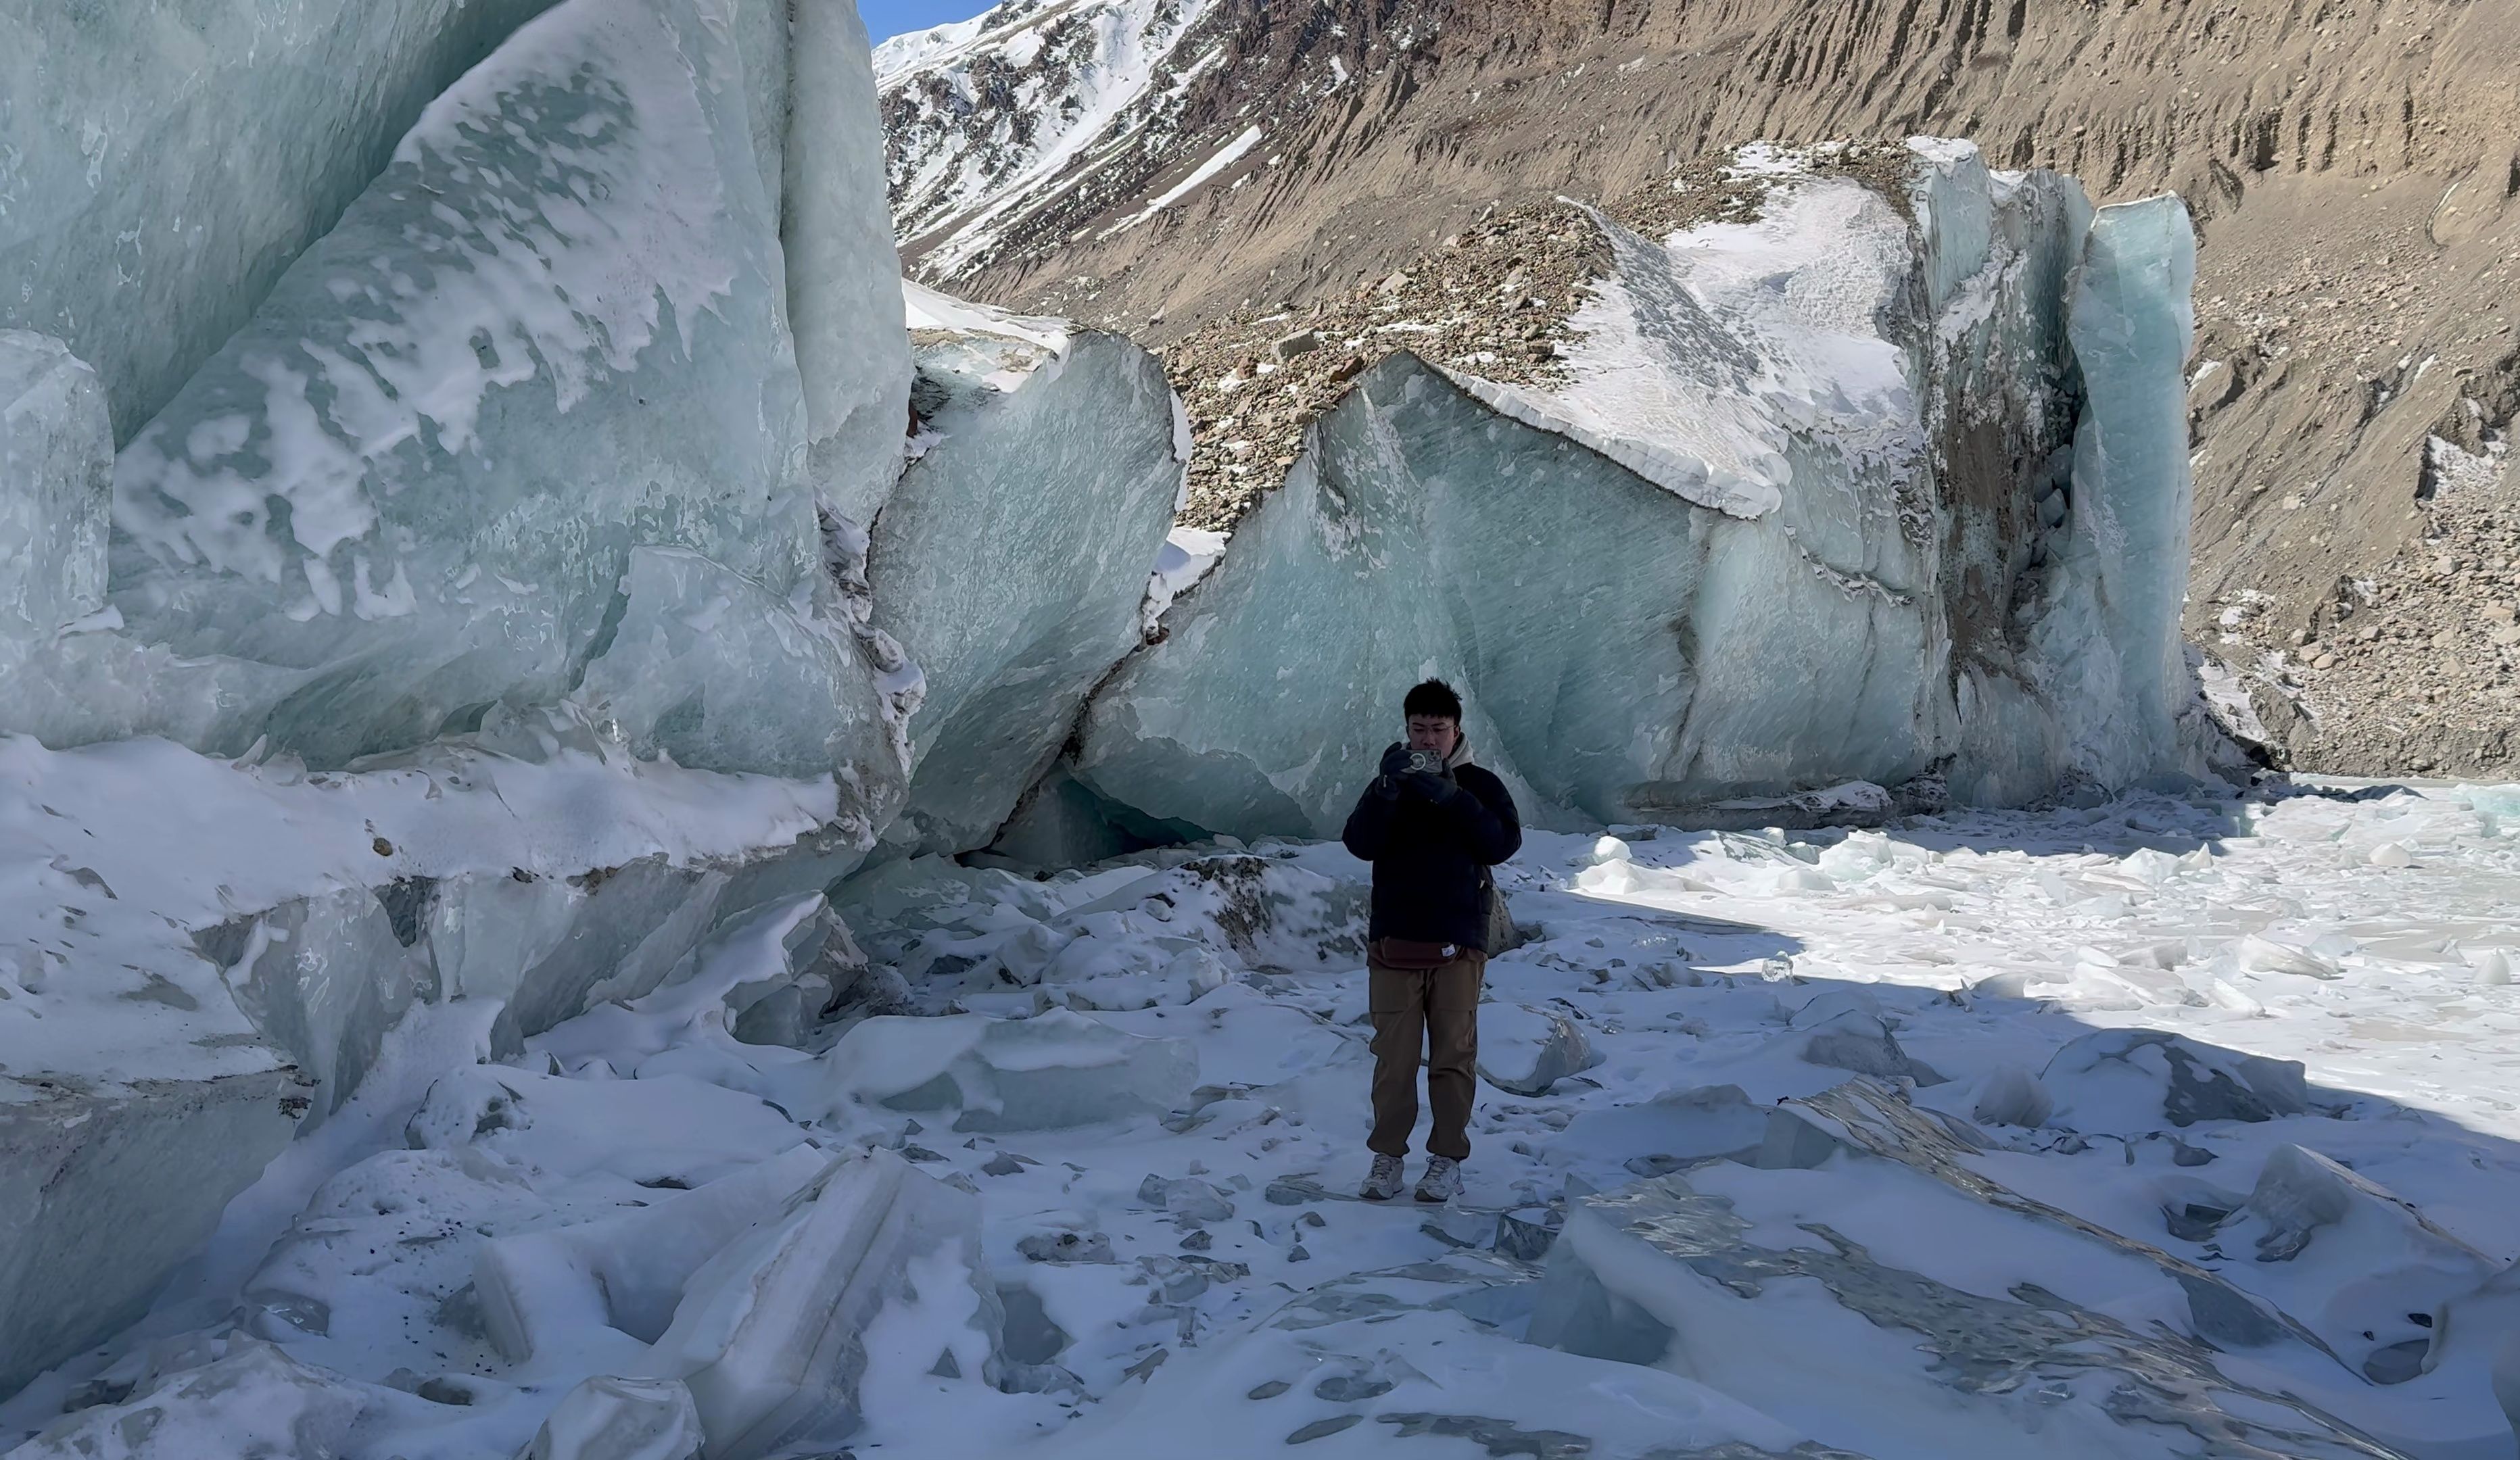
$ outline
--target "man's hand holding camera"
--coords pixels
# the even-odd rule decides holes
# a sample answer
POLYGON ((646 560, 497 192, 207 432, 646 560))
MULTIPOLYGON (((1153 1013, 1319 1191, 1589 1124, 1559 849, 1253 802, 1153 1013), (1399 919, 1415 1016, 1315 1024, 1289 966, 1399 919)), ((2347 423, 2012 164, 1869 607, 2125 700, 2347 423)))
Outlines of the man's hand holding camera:
POLYGON ((1426 751, 1414 751, 1401 744, 1385 754, 1375 791, 1386 799, 1409 799, 1437 803, 1450 799, 1459 788, 1447 770, 1442 757, 1426 751))

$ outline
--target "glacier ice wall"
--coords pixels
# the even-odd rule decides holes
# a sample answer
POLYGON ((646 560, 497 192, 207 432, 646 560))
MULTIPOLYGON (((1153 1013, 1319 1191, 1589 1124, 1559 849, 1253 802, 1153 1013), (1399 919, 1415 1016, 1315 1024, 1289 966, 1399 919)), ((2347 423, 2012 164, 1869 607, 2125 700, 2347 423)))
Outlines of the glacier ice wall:
MULTIPOLYGON (((384 172, 116 462, 113 600, 136 635, 182 652, 283 666, 304 677, 264 711, 256 730, 317 763, 337 763, 472 727, 490 705, 558 698, 612 639, 632 548, 662 545, 699 553, 777 598, 807 592, 816 558, 798 380, 787 332, 776 201, 761 193, 741 56, 718 9, 680 0, 576 0, 535 21, 430 105, 384 172)), ((799 714, 829 713, 798 688, 799 714)))
POLYGON ((294 1093, 294 1080, 258 1046, 265 1069, 198 1080, 167 1079, 127 1090, 91 1092, 61 1084, 31 1091, 13 1084, 0 1107, 0 1394, 10 1394, 61 1358, 138 1319, 171 1267, 201 1249, 226 1206, 289 1141, 294 1128, 285 1098, 294 1093))
POLYGON ((25 4, 0 16, 0 324, 55 335, 98 368, 120 440, 136 432, 246 319, 294 257, 330 226, 378 173, 426 104, 551 0, 253 0, 211 8, 175 0, 121 0, 110 6, 25 4))
POLYGON ((2181 199, 2166 196, 2098 210, 2085 243, 2072 301, 2070 334, 2089 399, 2073 442, 2074 527, 2062 546, 2060 597, 2080 611, 2055 615, 2041 637, 2072 707, 2080 759, 2102 784, 2119 784, 2177 758, 2177 718, 2195 696, 2178 632, 2186 584, 2192 485, 2182 372, 2193 334, 2194 232, 2181 199))
POLYGON ((0 329, 0 672, 4 672, 64 626, 103 607, 112 460, 105 395, 94 372, 58 340, 28 332, 0 329))
POLYGON ((874 527, 869 566, 878 627, 893 636, 924 674, 925 695, 910 729, 915 765, 908 803, 884 840, 907 852, 959 852, 987 845, 1068 737, 1087 695, 1141 642, 1140 606, 1178 504, 1188 456, 1187 428, 1159 365, 1148 352, 1112 334, 1052 332, 1052 322, 1021 320, 948 300, 911 287, 923 426, 934 438, 907 470, 874 527))
POLYGON ((872 520, 899 474, 911 375, 908 343, 901 329, 900 274, 883 173, 884 149, 869 39, 852 4, 790 5, 793 53, 788 96, 791 116, 782 159, 786 184, 780 228, 806 416, 808 467, 815 488, 838 514, 861 527, 872 520))
POLYGON ((2183 295, 2182 243, 2105 209, 2095 218, 2078 184, 2051 173, 1993 174, 1969 144, 1915 143, 1903 198, 1817 174, 1778 185, 1753 222, 1698 225, 1657 243, 1588 212, 1611 248, 1613 270, 1580 311, 1561 384, 1512 387, 1393 357, 1314 425, 1286 486, 1244 521, 1219 568, 1165 615, 1165 638, 1132 659, 1092 705, 1072 774, 1099 796, 1148 818, 1240 835, 1334 833, 1412 680, 1441 673, 1465 690, 1472 745, 1544 827, 1642 819, 1722 820, 1733 807, 1857 781, 1905 788, 1911 803, 2024 804, 2181 769, 2173 724, 2188 699, 2175 610, 2185 561, 2166 536, 2188 510, 2182 431, 2154 397, 2179 376, 2183 331, 2156 314, 2183 295))

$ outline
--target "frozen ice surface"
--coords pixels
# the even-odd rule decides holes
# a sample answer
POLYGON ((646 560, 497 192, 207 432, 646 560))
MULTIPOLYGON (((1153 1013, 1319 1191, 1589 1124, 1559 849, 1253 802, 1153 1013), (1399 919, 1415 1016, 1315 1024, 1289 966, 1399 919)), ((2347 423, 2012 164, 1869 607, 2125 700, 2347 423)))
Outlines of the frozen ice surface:
POLYGON ((365 1406, 359 1390, 297 1362, 276 1346, 239 1337, 224 1344, 227 1352, 204 1365, 175 1373, 122 1402, 86 1409, 67 1417, 10 1454, 11 1460, 197 1460, 213 1455, 241 1460, 332 1460, 346 1453, 352 1430, 365 1406))
POLYGON ((675 1380, 599 1376, 583 1381, 564 1396, 538 1432, 520 1460, 693 1460, 701 1453, 705 1437, 689 1388, 675 1380))
POLYGON ((874 626, 891 635, 924 674, 925 697, 910 728, 915 766, 909 802, 885 841, 902 851, 954 853, 986 846, 1070 734, 1086 696, 1142 639, 1142 600, 1183 489, 1187 445, 1178 405, 1153 356, 1115 334, 1046 332, 1045 325, 915 290, 908 305, 913 318, 952 322, 914 330, 922 375, 916 392, 931 441, 909 466, 874 527, 868 572, 875 596, 874 626))
POLYGON ((0 213, 12 220, 0 247, 0 276, 10 280, 0 323, 56 335, 98 368, 119 439, 129 439, 248 317, 292 260, 333 223, 387 162, 396 143, 428 103, 550 0, 258 0, 206 13, 180 0, 139 0, 102 8, 31 4, 0 18, 0 154, 13 159, 0 180, 0 213))
POLYGON ((63 626, 103 608, 112 466, 111 440, 103 389, 93 371, 58 340, 22 331, 0 330, 0 686, 17 661, 63 626))
POLYGON ((1419 1262, 1401 1273, 1367 1273, 1333 1290, 1277 1305, 1258 1322, 1180 1353, 1147 1377, 1142 1398, 1080 1421, 1036 1449, 1048 1460, 1164 1454, 1189 1441, 1219 1455, 1258 1456, 1287 1453, 1363 1460, 1418 1450, 1570 1460, 1585 1455, 1652 1457, 1669 1460, 1864 1460, 1811 1444, 1803 1433, 1679 1375, 1519 1345, 1507 1335, 1440 1305, 1446 1299, 1478 1291, 1479 1273, 1419 1262))
POLYGON ((1144 1039, 1072 1011, 1058 1010, 1019 1021, 966 1014, 941 1018, 877 1018, 858 1024, 823 1058, 813 1093, 823 1109, 857 1099, 898 1111, 950 1113, 954 1130, 991 1132, 1050 1129, 1160 1115, 1187 1105, 1199 1069, 1193 1047, 1179 1040, 1144 1039))
MULTIPOLYGON (((112 599, 135 635, 188 654, 229 656, 302 672, 254 728, 314 762, 335 764, 471 728, 491 705, 557 699, 608 644, 633 547, 681 547, 806 606, 819 546, 803 469, 804 411, 785 316, 778 200, 761 193, 739 48, 716 9, 686 0, 571 0, 524 27, 428 107, 385 169, 116 461, 112 599)), ((830 718, 799 686, 796 717, 830 718)))
MULTIPOLYGON (((1368 1105, 1358 902, 1368 870, 1333 844, 1155 850, 1038 878, 930 857, 884 863, 850 878, 828 913, 807 886, 727 922, 644 995, 574 1017, 493 1065, 468 1040, 395 1076, 407 1044, 234 1208, 181 1301, 0 1404, 7 1441, 215 1360, 237 1334, 265 1337, 366 1399, 354 1454, 447 1460, 517 1454, 583 1381, 657 1374, 646 1338, 672 1326, 711 1250, 797 1252, 801 1228, 727 1232, 796 1171, 871 1148, 938 1179, 917 1189, 975 1206, 978 1264, 936 1248, 865 1325, 852 1438, 808 1445, 908 1457, 1156 1453, 1192 1438, 1223 1456, 1412 1450, 1730 1460, 2198 1454, 2483 1460, 2512 1443, 2494 1385, 2519 1322, 2507 1217, 2520 1177, 2506 1090, 2520 1013, 2475 962, 2506 948, 2513 798, 2500 789, 2272 787, 2244 800, 2149 794, 2086 810, 1903 818, 1876 831, 1536 833, 1504 876, 1531 944, 1489 966, 1497 1004, 1565 1011, 1600 1060, 1539 1096, 1481 1089, 1459 1213, 1350 1201, 1368 1105), (956 1031, 963 1007, 1027 1012, 1065 1060, 1076 994, 1115 1003, 1141 978, 1162 997, 1090 1018, 1109 1032, 1194 1048, 1197 1081, 1169 1109, 1073 1127, 953 1131, 955 1114, 829 1097, 840 1061, 807 1051, 857 1029, 849 1066, 899 1081, 934 1075, 936 1059, 887 1061, 905 1029, 956 1031), (1670 1175, 1704 1203, 1679 1230, 1703 1252, 1595 1264, 1639 1305, 1584 1318, 1617 1358, 1533 1348, 1535 1259, 1582 1246, 1593 1193, 1670 1175), (826 956, 836 915, 868 951, 865 978, 929 1018, 808 1023, 802 1050, 733 1039, 745 999, 826 956), (2303 1061, 2301 1113, 2172 1121, 2170 1063, 2112 1062, 2077 1038, 2157 1032, 2185 1038, 2197 1077, 2303 1061), (1901 1091, 1801 1058, 1810 1037, 1862 1013, 1952 1081, 1901 1091), (1969 1113, 2068 1047, 2093 1071, 2053 1075, 2052 1097, 2091 1125, 1976 1126, 1969 1113), (2332 979, 2252 968, 2236 955, 2247 937, 2318 953, 2332 979), (532 1349, 518 1361, 494 1343, 490 1292, 510 1293, 532 1349), (1160 970, 1180 958, 1227 978, 1202 992, 1160 970), (441 1071, 415 1118, 387 1095, 441 1071), (2423 849, 2410 866, 2373 863, 2382 843, 2423 849), (2118 985, 2029 976, 2110 966, 2118 985)), ((755 1395, 834 1394, 778 1368, 804 1349, 804 1318, 759 1329, 755 1395)), ((495 918, 462 976, 496 989, 495 918)))
POLYGON ((922 1351, 974 1376, 995 1365, 1001 1314, 978 1254, 979 1204, 888 1153, 875 1152, 838 1163, 790 1202, 783 1216, 761 1224, 701 1266, 649 1361, 652 1370, 684 1380, 697 1403, 712 1460, 755 1460, 804 1442, 837 1443, 863 1424, 861 1387, 878 1338, 871 1330, 889 1307, 915 1313, 911 1331, 885 1334, 892 1343, 923 1343, 922 1351))
POLYGON ((1649 241, 1596 215, 1614 272, 1579 315, 1562 386, 1504 386, 1396 356, 1370 370, 1313 428, 1285 485, 1247 517, 1212 574, 1163 616, 1161 641, 1131 659, 1090 707, 1073 775, 1090 791, 1151 821, 1238 835, 1331 835, 1387 739, 1398 690, 1431 673, 1463 688, 1474 753, 1508 781, 1531 825, 1557 829, 1646 819, 1692 825, 1850 824, 1942 803, 2019 804, 2204 766, 2175 730, 2192 699, 2173 619, 2136 605, 2181 590, 2184 553, 2156 531, 2188 498, 2147 389, 2178 387, 2187 243, 2112 212, 2097 226, 2078 186, 2053 174, 1991 175, 1972 147, 1922 147, 1910 171, 1920 247, 1891 201, 1842 178, 1788 177, 1754 223, 1705 225, 1649 241), (2113 393, 2085 403, 2076 340, 2113 393), (2158 660, 2127 704, 2098 687, 2158 660), (2109 572, 2068 562, 2067 543, 2096 544, 2109 572), (2129 579, 2132 530, 2150 577, 2129 579))

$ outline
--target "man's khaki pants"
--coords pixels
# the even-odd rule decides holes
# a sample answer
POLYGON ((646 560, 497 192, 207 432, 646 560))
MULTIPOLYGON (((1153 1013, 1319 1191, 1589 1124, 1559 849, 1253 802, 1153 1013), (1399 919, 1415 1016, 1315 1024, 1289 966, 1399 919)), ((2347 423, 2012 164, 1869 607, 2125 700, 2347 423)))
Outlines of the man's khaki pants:
POLYGON ((1469 1153, 1467 1130, 1474 1096, 1478 1007, 1486 955, 1473 952, 1429 970, 1404 970, 1370 961, 1370 1003, 1375 1063, 1372 1093, 1374 1121, 1368 1146, 1374 1154, 1405 1157, 1418 1111, 1418 1071, 1423 1054, 1433 1126, 1427 1145, 1430 1154, 1462 1161, 1469 1153))

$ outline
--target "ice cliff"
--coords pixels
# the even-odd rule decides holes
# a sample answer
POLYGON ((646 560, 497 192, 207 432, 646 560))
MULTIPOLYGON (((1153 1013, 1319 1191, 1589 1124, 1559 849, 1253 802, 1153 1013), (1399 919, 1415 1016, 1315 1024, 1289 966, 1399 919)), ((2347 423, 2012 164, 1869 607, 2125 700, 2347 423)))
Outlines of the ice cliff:
POLYGON ((875 525, 869 566, 878 625, 899 642, 924 675, 924 698, 912 726, 913 774, 908 805, 885 841, 913 851, 958 852, 987 845, 1068 738, 1087 696, 1141 641, 1141 601, 1178 504, 1190 447, 1186 422, 1154 358, 1121 338, 956 303, 911 284, 909 309, 923 443, 875 525))
POLYGON ((1781 179, 1759 217, 1645 239, 1593 213, 1615 266, 1581 311, 1559 387, 1506 386, 1391 356, 1314 425, 1286 486, 1252 512, 1214 575, 1167 614, 1165 641, 1135 658, 1093 705, 1073 772, 1096 794, 1156 818, 1238 834, 1331 835, 1392 726, 1392 686, 1433 672, 1463 687, 1475 753, 1521 794, 1538 825, 1720 818, 1743 801, 1777 820, 1784 798, 1854 781, 1894 788, 1914 803, 2024 804, 2203 768, 2178 727, 2194 694, 2175 660, 2189 490, 2182 422, 2159 385, 2184 357, 2192 243, 2176 199, 2092 210, 2075 183, 2050 173, 1992 174, 1968 145, 1918 143, 1899 199, 1758 151, 1743 159, 1781 179))

